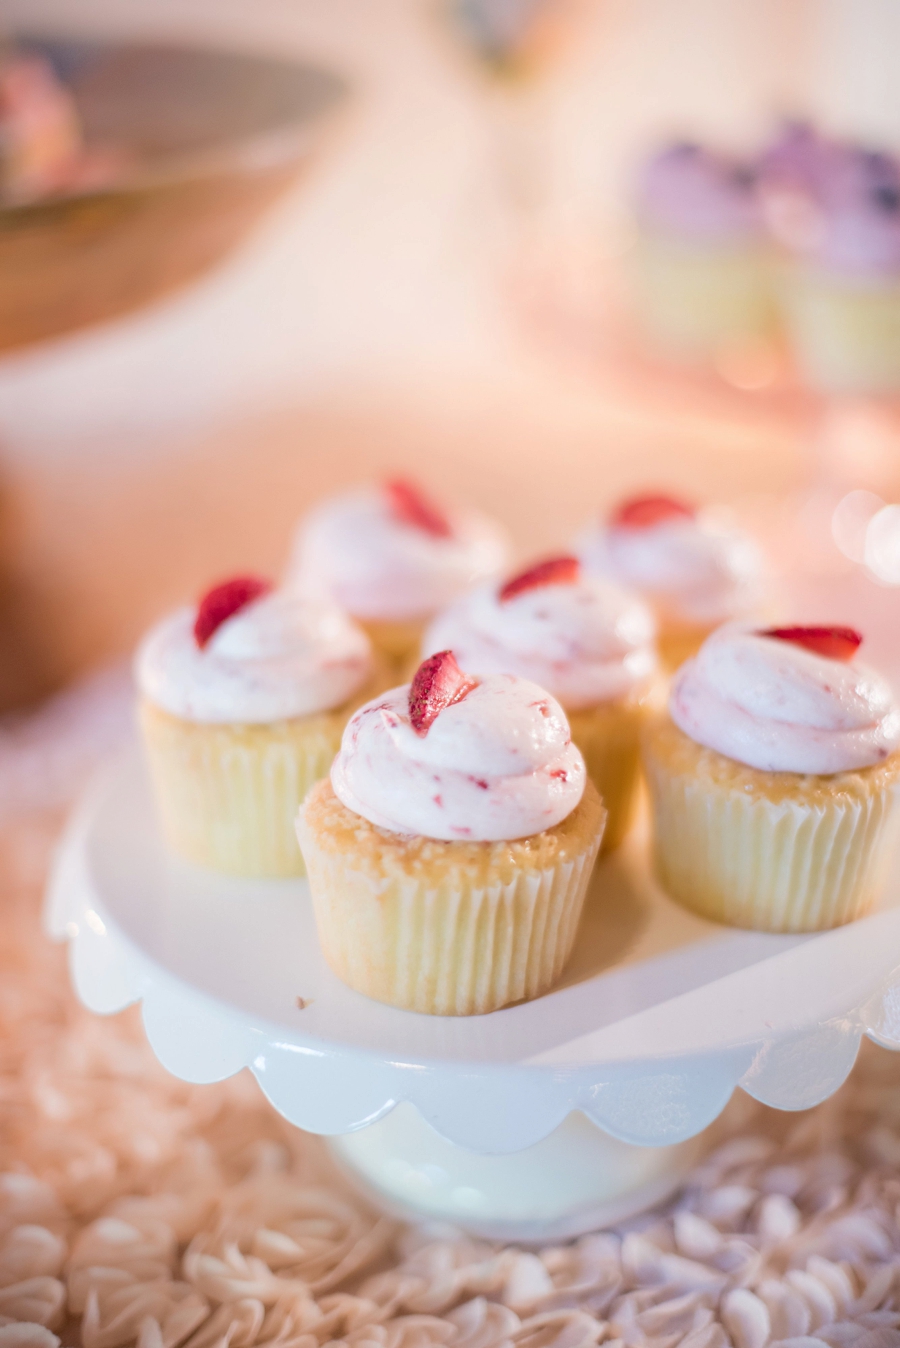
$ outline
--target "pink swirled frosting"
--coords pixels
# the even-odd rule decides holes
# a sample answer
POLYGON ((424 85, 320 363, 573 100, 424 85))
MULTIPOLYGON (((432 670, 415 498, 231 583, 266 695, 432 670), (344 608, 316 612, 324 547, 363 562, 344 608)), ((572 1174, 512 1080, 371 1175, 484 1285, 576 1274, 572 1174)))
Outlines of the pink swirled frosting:
POLYGON ((328 594, 350 613, 363 619, 397 621, 428 618, 472 586, 501 572, 508 560, 508 544, 504 531, 488 517, 473 510, 447 510, 448 532, 433 532, 397 517, 386 491, 371 486, 326 501, 306 518, 297 534, 290 571, 292 581, 309 591, 328 594))
POLYGON ((459 701, 443 708, 423 735, 409 721, 409 685, 401 686, 361 707, 348 722, 330 777, 336 795, 347 808, 389 832, 448 841, 503 841, 532 836, 563 821, 580 802, 585 786, 585 767, 580 753, 571 741, 566 717, 558 703, 537 685, 506 673, 485 678, 459 701))
POLYGON ((825 657, 794 643, 764 635, 745 626, 729 625, 709 637, 697 655, 681 667, 673 678, 668 708, 675 724, 692 739, 732 759, 759 770, 824 775, 861 769, 881 762, 900 745, 900 714, 886 679, 854 660, 845 661, 825 657))
POLYGON ((274 590, 251 602, 220 624, 205 645, 199 646, 194 630, 197 610, 194 606, 180 608, 152 629, 140 646, 134 665, 140 692, 160 708, 184 719, 205 723, 259 724, 321 712, 341 705, 358 692, 372 673, 371 645, 365 633, 333 605, 306 599, 288 590, 274 590))
POLYGON ((439 616, 427 631, 423 647, 424 656, 450 647, 465 670, 482 676, 505 672, 517 674, 547 689, 568 711, 585 708, 622 697, 653 674, 657 665, 654 649, 655 621, 645 604, 608 580, 582 575, 571 583, 541 585, 504 600, 497 585, 480 587, 439 616))
POLYGON ((637 528, 611 523, 587 530, 575 544, 585 572, 610 577, 649 600, 665 620, 683 624, 712 625, 752 612, 759 603, 763 589, 763 559, 758 547, 744 534, 703 511, 664 519, 649 526, 637 528))

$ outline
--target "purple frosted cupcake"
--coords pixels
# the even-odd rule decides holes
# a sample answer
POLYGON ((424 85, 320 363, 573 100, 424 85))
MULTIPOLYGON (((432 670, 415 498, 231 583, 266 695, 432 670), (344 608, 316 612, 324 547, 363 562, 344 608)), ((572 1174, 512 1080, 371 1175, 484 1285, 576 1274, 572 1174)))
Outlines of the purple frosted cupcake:
POLYGON ((704 359, 769 338, 774 328, 775 313, 765 225, 757 187, 757 170, 750 162, 687 142, 672 144, 647 160, 639 176, 635 200, 638 231, 635 278, 638 312, 650 341, 668 354, 690 359, 704 359))
POLYGON ((900 389, 900 160, 881 151, 843 145, 829 155, 817 185, 809 226, 797 241, 785 288, 785 303, 801 369, 810 382, 824 389, 855 392, 888 392, 900 389))

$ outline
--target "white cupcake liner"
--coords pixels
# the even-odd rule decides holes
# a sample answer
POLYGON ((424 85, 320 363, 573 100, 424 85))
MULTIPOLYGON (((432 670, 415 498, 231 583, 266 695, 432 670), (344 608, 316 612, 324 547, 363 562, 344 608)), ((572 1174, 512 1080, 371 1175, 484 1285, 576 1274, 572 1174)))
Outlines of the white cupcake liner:
POLYGON ((654 814, 654 855, 658 879, 673 898, 707 918, 737 926, 779 932, 800 932, 829 929, 857 918, 876 904, 897 842, 899 812, 896 784, 883 785, 867 794, 853 794, 836 789, 832 799, 821 797, 814 803, 788 798, 773 799, 754 793, 672 774, 650 751, 646 762, 654 814))
MULTIPOLYGON (((543 868, 524 864, 509 877, 479 883, 467 868, 453 862, 455 844, 448 844, 445 856, 408 872, 386 864, 383 870, 356 863, 351 848, 336 848, 329 838, 320 837, 301 811, 298 830, 309 877, 319 938, 328 963, 347 984, 374 999, 411 1010, 440 1015, 465 1015, 487 1012, 516 1001, 539 996, 556 981, 571 953, 602 831, 601 827, 586 826, 579 851, 543 868)), ((605 818, 595 802, 597 825, 605 818)), ((360 820, 363 832, 373 827, 360 820)), ((404 845, 388 840, 386 847, 404 845)))
POLYGON ((165 836, 171 849, 187 861, 225 873, 257 877, 297 876, 305 873, 294 827, 297 807, 313 784, 327 774, 339 745, 345 717, 335 714, 254 727, 206 726, 180 721, 145 704, 141 711, 141 722, 165 836))

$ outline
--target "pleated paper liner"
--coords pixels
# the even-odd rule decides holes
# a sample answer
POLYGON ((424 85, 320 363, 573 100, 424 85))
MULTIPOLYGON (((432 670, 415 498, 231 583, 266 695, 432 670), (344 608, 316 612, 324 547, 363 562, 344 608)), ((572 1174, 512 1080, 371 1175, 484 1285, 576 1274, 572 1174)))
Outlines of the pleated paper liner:
POLYGON ((645 764, 653 807, 655 868, 661 885, 680 903, 707 918, 735 926, 775 932, 809 932, 840 926, 868 912, 877 903, 896 842, 900 817, 900 754, 875 767, 829 776, 763 772, 738 763, 695 743, 666 718, 655 722, 645 741, 645 764))
POLYGON ((387 834, 341 805, 327 780, 314 788, 300 815, 298 830, 307 868, 320 943, 332 970, 355 990, 392 1005, 430 1014, 465 1015, 488 1012, 516 1001, 541 995, 556 981, 571 953, 588 884, 607 815, 594 786, 589 781, 580 806, 558 825, 529 839, 495 843, 445 842, 387 834))

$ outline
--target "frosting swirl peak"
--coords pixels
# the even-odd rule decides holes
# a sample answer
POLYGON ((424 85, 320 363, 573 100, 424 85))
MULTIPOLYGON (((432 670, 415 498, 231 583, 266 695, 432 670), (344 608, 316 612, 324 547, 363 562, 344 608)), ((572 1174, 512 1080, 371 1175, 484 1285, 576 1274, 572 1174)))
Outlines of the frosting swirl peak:
POLYGON ((830 658, 791 641, 735 625, 721 628, 706 640, 698 655, 681 667, 673 679, 668 708, 675 724, 692 739, 732 759, 761 770, 823 775, 862 769, 882 761, 900 745, 900 714, 886 679, 856 661, 830 658))
POLYGON ((336 796, 348 808, 386 831, 447 841, 502 841, 530 836, 558 824, 578 805, 586 785, 583 758, 571 741, 567 720, 559 704, 536 684, 505 674, 487 677, 440 711, 423 734, 416 731, 410 721, 408 684, 395 689, 360 708, 349 721, 330 775, 336 796))
POLYGON ((372 671, 371 647, 365 633, 333 605, 310 600, 285 589, 266 592, 220 623, 202 647, 195 636, 196 606, 183 607, 159 623, 142 642, 136 657, 136 676, 141 693, 160 708, 188 721, 257 724, 329 710, 346 702, 362 687, 372 671))
POLYGON ((656 665, 653 643, 656 625, 646 605, 609 580, 582 574, 567 583, 535 585, 504 600, 504 590, 492 585, 471 592, 437 618, 425 635, 424 654, 451 647, 464 668, 477 675, 485 676, 505 672, 514 673, 545 688, 568 710, 579 710, 624 696, 653 673, 656 665))
POLYGON ((431 503, 424 503, 426 515, 406 484, 389 483, 383 488, 371 487, 353 491, 323 503, 308 516, 298 532, 291 567, 292 578, 308 592, 327 594, 354 616, 372 620, 406 621, 428 617, 454 600, 469 587, 499 573, 507 562, 507 539, 499 525, 475 510, 450 510, 437 513, 431 503), (441 522, 441 528, 427 526, 428 515, 441 522), (400 487, 413 499, 403 500, 400 487))
POLYGON ((672 622, 705 625, 717 624, 752 611, 760 599, 764 560, 751 538, 702 510, 695 514, 672 515, 638 528, 614 518, 609 524, 594 527, 583 534, 577 549, 586 572, 611 578, 641 594, 654 605, 662 618, 672 622))

